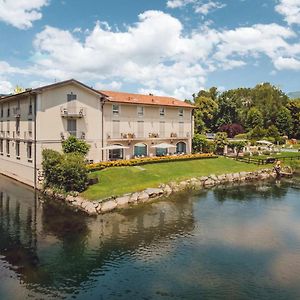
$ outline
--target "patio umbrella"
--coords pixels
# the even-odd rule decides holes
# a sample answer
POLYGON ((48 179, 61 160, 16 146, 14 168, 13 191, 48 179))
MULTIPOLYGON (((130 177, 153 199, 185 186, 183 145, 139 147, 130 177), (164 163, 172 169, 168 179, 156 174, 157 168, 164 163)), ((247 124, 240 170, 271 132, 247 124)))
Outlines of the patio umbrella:
POLYGON ((262 140, 259 141, 257 141, 257 143, 269 145, 273 145, 274 144, 268 141, 262 140))
POLYGON ((106 146, 100 149, 103 150, 111 150, 124 149, 128 149, 129 147, 118 145, 110 145, 106 146))
POLYGON ((155 148, 160 148, 164 149, 171 148, 176 148, 176 146, 171 144, 165 143, 161 143, 153 146, 150 147, 155 148))

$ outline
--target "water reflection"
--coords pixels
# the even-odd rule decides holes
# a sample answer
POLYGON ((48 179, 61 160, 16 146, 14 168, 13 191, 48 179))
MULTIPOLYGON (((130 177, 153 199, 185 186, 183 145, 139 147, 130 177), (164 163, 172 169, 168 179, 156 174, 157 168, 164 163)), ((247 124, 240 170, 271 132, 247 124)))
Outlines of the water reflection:
POLYGON ((72 213, 66 208, 47 201, 39 202, 36 195, 29 189, 5 178, 0 177, 0 299, 22 299, 26 298, 49 299, 56 298, 101 299, 166 299, 170 298, 189 299, 284 299, 298 299, 300 295, 298 284, 300 280, 300 190, 296 189, 297 182, 269 182, 264 184, 254 185, 220 187, 195 194, 180 194, 170 199, 99 217, 95 219, 72 213))

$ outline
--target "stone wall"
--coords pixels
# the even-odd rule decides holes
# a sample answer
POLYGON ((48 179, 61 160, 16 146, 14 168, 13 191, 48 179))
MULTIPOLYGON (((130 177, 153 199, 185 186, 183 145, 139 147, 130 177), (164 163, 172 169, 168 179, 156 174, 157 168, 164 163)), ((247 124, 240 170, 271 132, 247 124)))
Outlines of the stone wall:
POLYGON ((47 196, 49 196, 59 201, 63 201, 68 205, 79 211, 84 212, 91 216, 110 212, 117 209, 127 208, 134 205, 151 201, 163 197, 167 197, 174 193, 189 189, 194 190, 198 190, 211 187, 222 184, 245 182, 248 181, 265 180, 271 178, 276 178, 275 172, 271 169, 265 169, 253 172, 245 172, 217 175, 213 175, 193 178, 179 182, 172 182, 160 185, 159 188, 149 188, 143 191, 127 194, 117 197, 113 197, 96 201, 89 201, 79 196, 64 195, 58 194, 49 189, 44 190, 43 193, 47 196))

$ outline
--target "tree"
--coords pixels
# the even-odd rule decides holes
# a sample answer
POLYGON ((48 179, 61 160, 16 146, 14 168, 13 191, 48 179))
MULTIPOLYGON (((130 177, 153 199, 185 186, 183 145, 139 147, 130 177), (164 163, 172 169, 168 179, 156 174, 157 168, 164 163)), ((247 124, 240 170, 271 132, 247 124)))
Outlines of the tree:
POLYGON ((246 144, 244 141, 234 141, 229 143, 229 147, 232 149, 235 149, 236 151, 236 157, 238 157, 240 152, 243 150, 246 144))
POLYGON ((64 154, 65 153, 76 153, 81 155, 86 156, 90 148, 90 144, 89 146, 85 141, 77 139, 76 137, 71 135, 69 138, 62 142, 62 146, 64 154))
POLYGON ((285 135, 290 136, 293 126, 292 117, 290 111, 285 107, 281 107, 277 114, 275 123, 279 131, 282 135, 285 135))
POLYGON ((249 138, 252 139, 260 139, 264 137, 265 136, 266 136, 267 131, 263 128, 259 126, 256 126, 256 127, 252 129, 249 133, 249 138))
POLYGON ((269 137, 271 137, 275 139, 275 141, 278 141, 280 138, 280 133, 278 129, 275 125, 272 125, 268 127, 266 135, 269 137))
POLYGON ((207 151, 209 147, 209 142, 206 137, 198 133, 194 135, 192 142, 192 147, 194 152, 209 152, 211 151, 207 151))
POLYGON ((224 153, 224 149, 226 145, 228 145, 227 133, 225 132, 219 132, 215 135, 214 144, 215 142, 216 153, 218 154, 222 154, 224 153))
POLYGON ((219 129, 220 132, 226 132, 229 138, 233 138, 234 137, 238 134, 240 134, 244 133, 244 131, 243 127, 239 124, 223 124, 219 129))
POLYGON ((246 123, 246 127, 249 131, 250 130, 258 126, 261 127, 262 127, 264 122, 262 113, 261 113, 259 109, 255 107, 252 107, 247 113, 246 123))
POLYGON ((299 99, 295 99, 288 102, 287 108, 289 109, 292 119, 292 132, 291 130, 292 137, 299 139, 300 139, 300 97, 299 99))

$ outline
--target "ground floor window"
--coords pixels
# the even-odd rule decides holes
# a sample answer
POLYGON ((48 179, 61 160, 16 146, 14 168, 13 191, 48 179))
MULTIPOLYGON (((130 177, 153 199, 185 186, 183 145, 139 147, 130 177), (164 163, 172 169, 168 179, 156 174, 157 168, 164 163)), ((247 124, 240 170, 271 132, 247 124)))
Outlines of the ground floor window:
POLYGON ((9 155, 10 153, 10 142, 8 139, 6 142, 6 154, 9 155))
POLYGON ((109 160, 116 160, 123 159, 124 157, 123 149, 112 149, 114 150, 109 150, 109 160))
POLYGON ((147 145, 143 144, 138 144, 134 146, 134 156, 147 156, 147 145))
POLYGON ((179 142, 178 144, 177 142, 176 148, 176 152, 179 153, 186 153, 186 144, 183 142, 179 142))
POLYGON ((20 155, 20 143, 18 140, 16 143, 16 149, 15 147, 16 151, 16 157, 19 157, 20 155))
POLYGON ((156 156, 163 156, 167 154, 167 149, 165 148, 156 148, 156 156))
POLYGON ((31 160, 32 158, 32 143, 28 142, 30 143, 27 143, 27 156, 28 160, 31 160))

